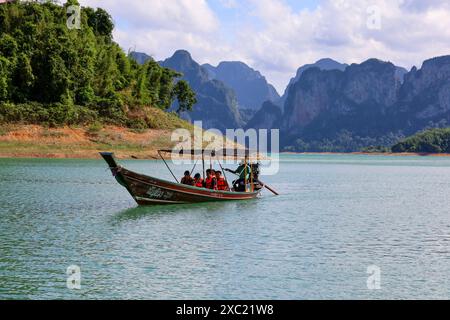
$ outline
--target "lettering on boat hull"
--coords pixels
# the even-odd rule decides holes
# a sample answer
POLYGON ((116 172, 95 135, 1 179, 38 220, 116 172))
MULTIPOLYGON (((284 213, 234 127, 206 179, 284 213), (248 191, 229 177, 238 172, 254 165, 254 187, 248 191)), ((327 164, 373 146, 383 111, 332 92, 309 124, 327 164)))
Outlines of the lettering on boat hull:
POLYGON ((174 193, 170 191, 159 188, 158 187, 150 186, 147 191, 146 193, 150 198, 164 200, 168 200, 173 199, 174 193))

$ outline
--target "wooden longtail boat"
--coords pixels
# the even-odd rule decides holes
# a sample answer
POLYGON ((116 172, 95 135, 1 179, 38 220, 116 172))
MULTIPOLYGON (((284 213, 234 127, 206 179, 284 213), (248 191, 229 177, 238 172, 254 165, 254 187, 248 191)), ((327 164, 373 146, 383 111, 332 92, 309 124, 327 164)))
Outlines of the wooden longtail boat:
POLYGON ((228 191, 221 191, 202 188, 171 182, 157 178, 137 173, 129 170, 117 164, 113 153, 107 152, 102 152, 101 155, 108 165, 114 177, 121 185, 127 189, 136 202, 140 205, 180 204, 218 201, 241 200, 247 200, 256 198, 260 192, 260 188, 251 188, 255 191, 242 192, 228 191))

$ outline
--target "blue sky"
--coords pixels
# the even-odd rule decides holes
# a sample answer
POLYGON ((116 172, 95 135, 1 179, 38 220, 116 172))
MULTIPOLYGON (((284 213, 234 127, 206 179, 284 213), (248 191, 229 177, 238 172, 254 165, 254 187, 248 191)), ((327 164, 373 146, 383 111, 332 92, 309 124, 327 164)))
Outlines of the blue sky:
POLYGON ((305 9, 309 9, 311 10, 316 9, 320 2, 321 1, 313 0, 287 0, 286 2, 294 11, 298 12, 305 9))
POLYGON ((134 49, 151 54, 156 60, 165 59, 178 49, 188 49, 197 62, 215 64, 227 60, 240 60, 261 72, 282 93, 286 85, 295 74, 298 67, 328 57, 346 63, 359 63, 370 58, 378 58, 408 68, 414 65, 420 67, 423 60, 436 56, 450 54, 450 1, 444 0, 248 0, 130 0, 126 2, 118 0, 79 0, 82 5, 104 8, 110 12, 116 24, 114 38, 125 50, 134 49))

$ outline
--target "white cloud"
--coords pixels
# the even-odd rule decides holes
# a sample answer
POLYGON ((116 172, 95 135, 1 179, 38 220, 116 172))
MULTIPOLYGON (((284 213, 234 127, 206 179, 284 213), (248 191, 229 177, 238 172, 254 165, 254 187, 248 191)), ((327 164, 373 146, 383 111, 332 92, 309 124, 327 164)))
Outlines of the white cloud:
POLYGON ((315 9, 294 10, 283 0, 217 0, 223 8, 235 10, 238 18, 231 22, 223 19, 219 13, 213 11, 206 0, 150 0, 130 0, 125 3, 118 0, 81 0, 82 5, 101 6, 108 10, 117 22, 115 38, 125 50, 131 48, 149 53, 160 59, 168 57, 177 49, 188 49, 199 63, 209 62, 215 64, 223 60, 242 60, 263 73, 281 92, 298 67, 327 56, 346 63, 360 62, 373 57, 390 61, 408 68, 434 56, 450 54, 450 4, 444 0, 321 0, 315 9), (372 5, 379 9, 381 29, 367 28, 368 10, 372 5))
POLYGON ((252 34, 244 30, 240 31, 240 43, 244 45, 240 48, 267 77, 273 81, 275 75, 277 88, 282 90, 288 80, 299 66, 313 62, 324 57, 330 57, 345 63, 360 62, 373 57, 391 61, 408 68, 434 56, 450 54, 450 7, 445 0, 440 1, 406 0, 325 0, 315 9, 295 12, 285 2, 273 0, 251 0, 254 8, 252 13, 260 19, 262 27, 252 34), (366 21, 371 17, 368 8, 372 6, 377 6, 381 20, 380 29, 369 29, 366 21))
POLYGON ((151 29, 167 29, 187 32, 206 33, 217 30, 218 25, 218 21, 214 13, 204 0, 150 0, 132 0, 128 1, 110 0, 106 1, 102 0, 83 0, 79 1, 82 5, 96 7, 101 7, 105 9, 115 18, 125 22, 132 28, 153 30, 151 29))
POLYGON ((141 51, 151 55, 157 60, 166 58, 178 49, 188 49, 200 61, 225 54, 229 49, 220 44, 216 36, 219 31, 220 22, 205 0, 131 0, 126 2, 118 0, 79 0, 83 6, 102 7, 111 14, 116 25, 114 32, 114 39, 126 50, 132 50, 141 51))

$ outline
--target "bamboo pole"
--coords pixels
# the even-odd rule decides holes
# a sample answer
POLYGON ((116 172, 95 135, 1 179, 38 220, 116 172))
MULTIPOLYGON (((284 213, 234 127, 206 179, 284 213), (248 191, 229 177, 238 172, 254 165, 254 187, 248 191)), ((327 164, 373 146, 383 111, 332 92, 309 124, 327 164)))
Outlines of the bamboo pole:
POLYGON ((244 160, 244 180, 245 192, 247 192, 247 157, 245 157, 244 160))
POLYGON ((254 190, 254 186, 253 175, 253 171, 251 163, 250 166, 250 178, 251 192, 255 191, 254 190))
POLYGON ((225 178, 226 183, 227 182, 229 190, 230 188, 231 190, 229 183, 228 185, 228 181, 225 171, 222 166, 218 158, 217 161, 222 171, 225 178))
POLYGON ((197 164, 198 160, 198 158, 195 162, 193 167, 190 173, 192 175, 197 164))
POLYGON ((202 166, 203 180, 205 180, 205 162, 204 157, 204 153, 202 150, 202 166))
POLYGON ((159 150, 158 153, 161 158, 165 164, 169 171, 172 175, 177 183, 179 183, 178 179, 176 177, 172 171, 162 155, 161 154, 159 150))

